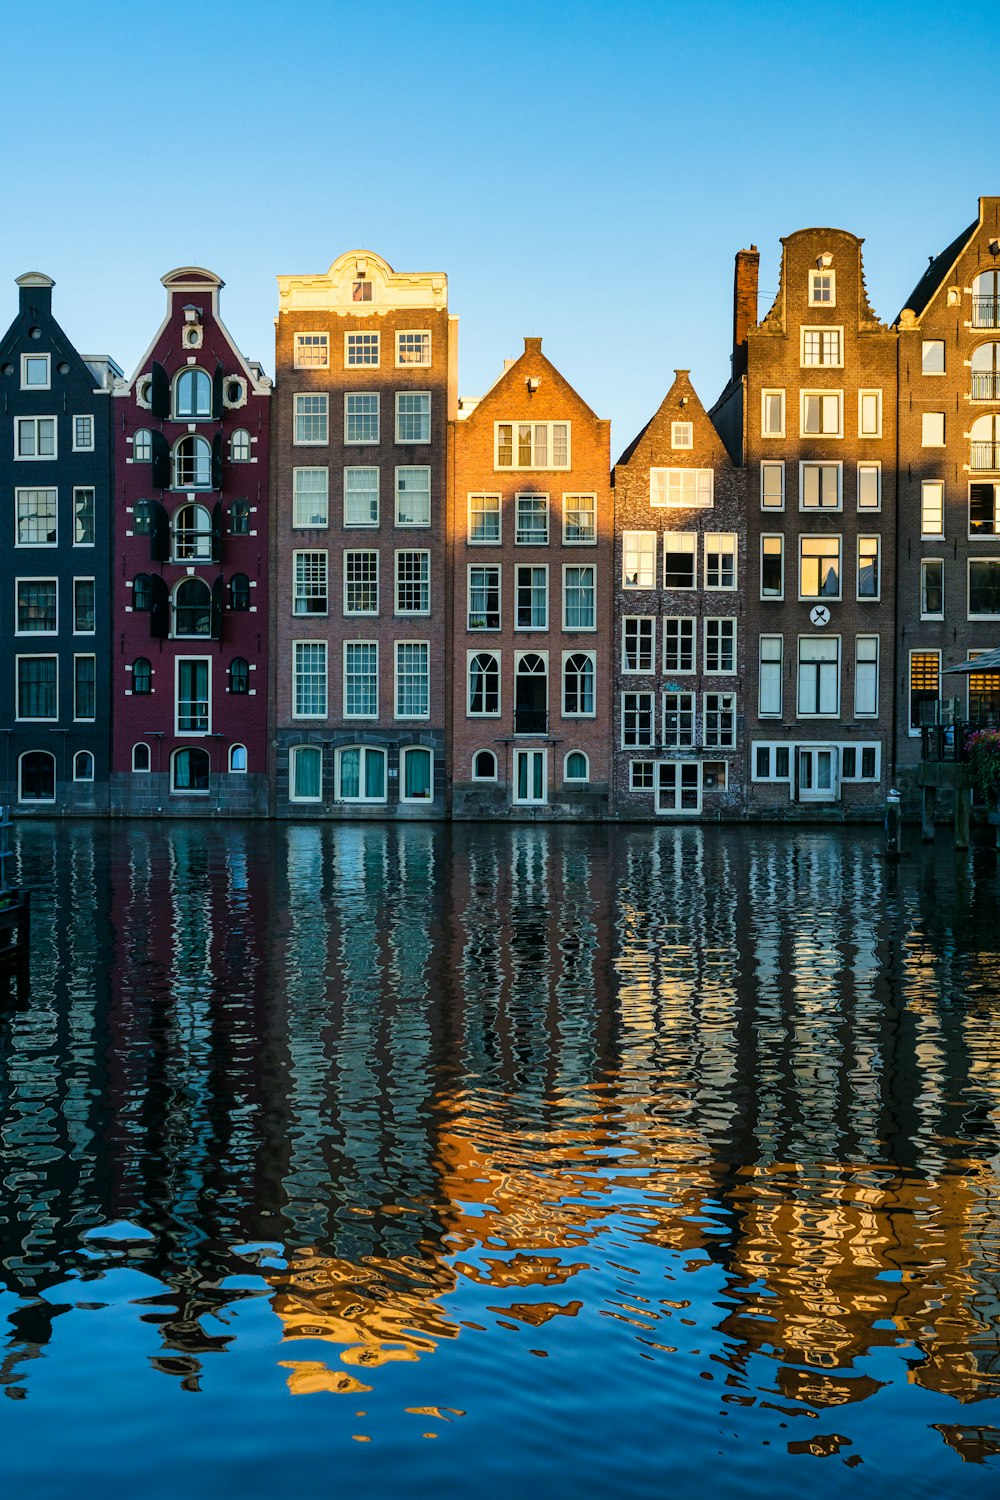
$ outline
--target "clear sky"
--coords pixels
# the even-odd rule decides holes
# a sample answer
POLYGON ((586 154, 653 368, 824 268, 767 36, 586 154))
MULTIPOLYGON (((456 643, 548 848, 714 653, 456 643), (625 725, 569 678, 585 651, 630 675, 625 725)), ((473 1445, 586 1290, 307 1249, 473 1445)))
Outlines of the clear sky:
POLYGON ((878 315, 892 321, 928 260, 976 216, 978 194, 1000 194, 1000 156, 988 78, 1000 46, 998 3, 701 3, 449 3, 384 0, 161 4, 99 0, 89 5, 60 3, 0 7, 0 56, 5 57, 0 232, 0 323, 16 310, 14 276, 38 268, 56 278, 55 313, 82 352, 109 352, 131 373, 163 314, 162 273, 180 264, 203 264, 224 277, 223 314, 240 348, 272 370, 276 274, 323 271, 344 249, 371 248, 399 269, 448 273, 451 309, 460 315, 461 392, 480 395, 527 335, 543 335, 545 351, 601 416, 612 417, 614 458, 661 400, 676 367, 689 368, 707 406, 728 376, 733 252, 752 241, 762 249, 761 292, 774 294, 780 235, 810 224, 844 227, 864 236, 868 289, 878 315))

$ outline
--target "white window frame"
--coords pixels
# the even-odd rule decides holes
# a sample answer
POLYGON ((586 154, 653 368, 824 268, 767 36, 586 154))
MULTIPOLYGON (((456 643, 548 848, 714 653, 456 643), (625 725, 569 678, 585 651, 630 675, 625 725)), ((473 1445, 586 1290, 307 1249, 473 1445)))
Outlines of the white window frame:
POLYGON ((352 722, 376 722, 379 718, 379 710, 381 698, 381 681, 380 677, 381 657, 378 640, 355 638, 342 642, 342 708, 343 718, 352 722), (359 674, 348 674, 348 660, 349 648, 357 646, 373 647, 375 667, 374 712, 352 713, 348 711, 348 689, 351 678, 359 674))
POLYGON ((654 509, 709 509, 714 507, 714 470, 710 468, 678 467, 654 467, 649 470, 650 494, 650 507, 654 509))
POLYGON ((784 533, 761 533, 759 564, 760 569, 759 586, 759 596, 762 601, 769 601, 776 602, 785 599, 785 538, 784 533), (780 587, 777 593, 764 593, 764 569, 765 543, 775 540, 779 541, 780 569, 780 587))
POLYGON ((579 749, 571 749, 564 754, 563 761, 563 779, 564 785, 584 785, 590 783, 590 762, 587 753, 579 749), (568 762, 573 755, 578 755, 582 757, 586 770, 584 777, 569 777, 567 772, 568 762))
MULTIPOLYGON (((702 693, 701 736, 702 747, 707 750, 732 751, 737 748, 738 734, 738 694, 734 691, 719 691, 713 690, 702 693), (729 738, 725 743, 720 738, 710 743, 708 726, 710 712, 719 715, 729 714, 731 718, 729 738), (718 700, 719 706, 713 709, 709 706, 712 699, 718 700)), ((722 733, 721 722, 717 733, 722 733)))
POLYGON ((98 688, 97 677, 97 658, 94 652, 88 653, 74 653, 73 658, 73 719, 75 723, 91 723, 96 721, 98 688), (77 694, 78 685, 77 678, 77 663, 84 660, 88 660, 94 663, 94 714, 86 716, 80 715, 78 711, 77 694))
POLYGON ((16 549, 56 548, 59 543, 59 491, 57 486, 45 485, 31 485, 14 488, 14 513, 15 535, 14 544, 16 549), (55 538, 51 541, 20 541, 20 496, 38 492, 42 492, 54 496, 55 524, 55 538))
MULTIPOLYGON (((432 440, 432 393, 428 391, 415 391, 405 390, 395 392, 394 410, 395 414, 395 443, 407 446, 417 446, 430 444, 432 440), (426 436, 417 438, 401 438, 400 433, 400 403, 405 400, 410 400, 416 397, 420 397, 426 400, 427 405, 426 414, 426 436)), ((410 417, 418 414, 410 412, 401 414, 410 417)))
MULTIPOLYGON (((210 737, 213 731, 213 686, 212 657, 204 654, 185 654, 174 657, 173 707, 174 733, 176 738, 194 739, 210 737), (207 727, 203 729, 183 730, 179 728, 180 709, 179 688, 180 669, 182 664, 204 662, 207 667, 207 727)), ((171 773, 171 786, 174 778, 171 773)))
POLYGON ((695 759, 672 759, 656 761, 655 784, 655 811, 659 816, 698 817, 702 814, 703 794, 701 763, 695 759), (695 805, 686 807, 682 805, 684 771, 693 769, 697 772, 697 797, 695 805), (662 805, 664 799, 669 792, 673 806, 662 805), (668 789, 668 780, 673 783, 668 789))
MULTIPOLYGON (((303 549, 293 549, 292 556, 292 617, 298 619, 323 618, 329 614, 329 554, 327 549, 303 549), (301 558, 322 558, 322 580, 324 587, 323 594, 299 593, 298 563, 301 558), (299 610, 296 606, 300 599, 323 599, 324 605, 323 609, 307 610, 299 610)), ((317 576, 316 583, 320 581, 317 576)))
POLYGON ((671 531, 663 533, 662 560, 662 571, 663 589, 672 592, 695 592, 699 585, 698 562, 698 532, 683 532, 671 531), (676 584, 667 582, 667 558, 669 550, 692 558, 691 572, 692 580, 690 584, 676 584), (685 543, 684 547, 670 546, 681 541, 685 543))
POLYGON ((819 533, 810 532, 798 534, 798 601, 803 602, 821 603, 826 602, 839 602, 843 600, 844 569, 844 547, 842 534, 823 532, 819 533), (837 577, 838 591, 833 595, 821 592, 807 593, 803 591, 803 548, 805 543, 814 541, 835 542, 837 547, 837 577))
POLYGON ((637 759, 630 759, 629 764, 629 792, 643 794, 655 792, 655 762, 651 760, 637 759), (648 785, 644 784, 648 774, 648 785))
POLYGON ((909 738, 919 738, 921 733, 921 725, 913 726, 913 698, 912 669, 914 656, 929 657, 937 657, 937 701, 940 705, 942 698, 941 668, 942 654, 940 648, 911 647, 908 652, 906 689, 907 707, 907 733, 909 738))
POLYGON ((770 513, 784 512, 785 506, 785 464, 783 460, 767 460, 760 463, 760 507, 762 511, 770 513), (768 504, 766 498, 767 492, 766 473, 777 474, 779 481, 778 490, 780 497, 778 504, 768 504))
POLYGON ((467 519, 466 538, 468 546, 498 546, 502 544, 503 528, 503 497, 500 493, 483 491, 467 492, 467 519), (477 537, 473 535, 473 500, 481 501, 486 500, 496 500, 496 507, 488 510, 478 509, 476 515, 496 515, 497 521, 496 537, 477 537))
POLYGON ((698 655, 698 640, 697 617, 693 615, 662 615, 662 640, 663 674, 671 676, 688 676, 697 673, 698 655), (677 635, 678 644, 684 644, 685 636, 690 645, 690 665, 685 667, 668 663, 668 649, 671 637, 671 632, 668 627, 674 623, 687 629, 678 628, 677 635))
POLYGON ((562 632, 571 632, 596 633, 598 626, 598 571, 596 562, 588 563, 562 564, 562 632), (592 621, 591 625, 567 624, 568 591, 567 575, 570 568, 580 572, 589 570, 592 575, 591 593, 592 597, 592 621))
POLYGON ((59 578, 49 575, 18 575, 14 581, 14 614, 13 633, 17 638, 25 640, 44 639, 58 636, 60 623, 59 578), (55 598, 56 623, 51 630, 20 630, 19 625, 19 596, 21 584, 40 583, 52 584, 55 598))
POLYGON ((817 388, 800 390, 800 437, 812 440, 826 441, 844 439, 844 389, 817 388), (808 399, 820 399, 821 424, 825 422, 827 411, 827 404, 831 398, 836 398, 838 418, 836 431, 830 431, 822 427, 820 431, 814 432, 806 431, 806 404, 808 399))
POLYGON ((572 469, 572 423, 568 420, 553 420, 538 422, 514 418, 494 421, 494 469, 498 472, 546 472, 550 471, 563 472, 572 469), (499 432, 501 427, 512 427, 512 458, 518 451, 517 428, 525 426, 532 427, 532 459, 535 455, 535 429, 544 426, 547 430, 547 454, 551 456, 554 450, 553 435, 556 427, 566 427, 566 462, 559 464, 551 462, 541 465, 533 462, 525 465, 514 462, 508 465, 501 465, 499 461, 499 432))
POLYGON ((671 449, 676 450, 688 450, 693 449, 693 422, 689 420, 685 421, 671 421, 671 449))
POLYGON ((967 609, 966 618, 971 621, 978 621, 1000 623, 1000 612, 993 614, 973 614, 971 607, 971 570, 974 565, 986 563, 1000 564, 1000 558, 993 554, 983 554, 966 557, 966 599, 967 609))
POLYGON ((628 591, 656 590, 657 578, 657 532, 653 530, 625 530, 622 534, 622 589, 628 591), (637 561, 636 581, 632 583, 628 565, 630 551, 637 561), (643 581, 647 576, 649 581, 643 581))
POLYGON ((396 526, 406 529, 428 529, 432 523, 432 471, 430 465, 395 465, 394 470, 394 518, 396 526), (415 471, 419 470, 427 475, 427 519, 418 521, 405 521, 400 518, 400 474, 415 471))
POLYGON ((289 746, 288 796, 289 802, 296 803, 318 804, 323 802, 324 764, 323 746, 305 743, 289 746), (318 753, 320 769, 319 792, 315 795, 306 795, 298 794, 294 791, 295 783, 295 762, 299 752, 304 750, 318 753))
POLYGON ((74 548, 91 548, 96 546, 97 536, 97 490, 95 485, 85 485, 81 486, 74 486, 72 492, 72 521, 73 531, 72 544, 74 548), (93 498, 93 540, 88 542, 77 540, 76 534, 77 520, 77 497, 82 493, 90 493, 93 498))
POLYGON ((920 579, 919 584, 920 616, 921 620, 943 620, 945 616, 945 560, 940 557, 921 557, 920 562, 920 579), (935 564, 941 569, 941 610, 932 613, 925 610, 925 572, 929 564, 935 564))
POLYGON ((925 448, 932 447, 941 448, 946 446, 946 413, 942 411, 926 411, 921 413, 921 438, 920 447, 925 448), (940 437, 928 436, 930 429, 929 425, 930 419, 939 419, 940 431, 940 437))
MULTIPOLYGON (((516 561, 513 568, 514 580, 513 620, 515 633, 526 633, 548 631, 550 622, 550 597, 549 564, 516 561), (533 574, 540 570, 544 575, 544 623, 540 625, 521 625, 518 620, 520 584, 519 575, 524 568, 533 574)), ((530 585, 533 609, 535 585, 533 579, 530 585)))
POLYGON ((378 548, 352 548, 345 548, 342 554, 342 614, 345 619, 362 618, 376 618, 380 615, 381 593, 381 557, 378 548), (349 609, 348 604, 348 559, 359 555, 370 559, 375 558, 375 607, 368 609, 349 609))
MULTIPOLYGON (((430 642, 426 639, 401 639, 393 642, 393 659, 394 675, 393 690, 393 711, 395 720, 405 719, 407 721, 429 721, 431 712, 431 679, 430 642), (402 713, 400 707, 400 661, 401 647, 421 647, 424 654, 425 670, 423 674, 426 691, 426 711, 421 713, 402 713)), ((416 674, 409 674, 416 680, 416 674)), ((403 784, 400 779, 400 790, 403 784)))
POLYGON ((329 446, 330 437, 329 422, 329 396, 326 392, 307 391, 303 392, 293 392, 293 437, 292 446, 299 447, 303 446, 324 447, 329 446), (324 436, 311 438, 299 438, 298 433, 298 426, 300 415, 305 419, 313 420, 324 423, 324 436), (304 399, 320 401, 321 406, 316 412, 299 413, 299 401, 304 399))
POLYGON ((882 567, 882 556, 881 535, 877 533, 864 533, 858 535, 856 539, 856 599, 863 603, 873 603, 881 601, 882 567), (874 594, 861 594, 862 559, 861 553, 862 542, 875 542, 876 589, 874 594))
MULTIPOLYGON (((329 467, 322 465, 306 466, 293 466, 292 473, 292 528, 307 530, 326 529, 329 525, 329 467), (326 482, 323 494, 323 521, 303 521, 298 519, 300 500, 297 476, 305 473, 325 475, 326 482)), ((316 496, 312 503, 314 513, 318 512, 318 500, 320 491, 306 493, 316 496)))
POLYGON ((663 690, 661 696, 660 743, 663 748, 676 749, 694 749, 697 743, 699 722, 696 692, 689 688, 678 689, 670 687, 663 690), (668 727, 668 717, 674 719, 674 723, 668 727))
POLYGON ((738 621, 736 616, 705 616, 703 620, 703 675, 714 677, 736 675, 738 668, 738 621), (717 626, 717 656, 721 660, 723 639, 727 633, 723 627, 731 625, 732 666, 728 668, 720 666, 714 667, 710 666, 710 650, 709 646, 710 626, 717 626))
POLYGON ((768 741, 752 740, 750 750, 750 759, 751 781, 760 784, 789 785, 793 780, 795 743, 786 741, 768 741), (788 761, 788 770, 783 774, 777 774, 776 763, 778 751, 785 751, 788 761), (767 751, 767 774, 759 774, 758 769, 758 755, 761 750, 767 751))
MULTIPOLYGON (((379 528, 381 523, 381 471, 379 465, 344 465, 342 472, 342 512, 344 528, 352 530, 370 530, 379 528), (349 483, 348 476, 356 473, 375 474, 376 478, 374 491, 375 509, 375 517, 360 521, 348 519, 347 507, 349 483)), ((370 497, 372 492, 367 490, 361 490, 356 493, 370 497)))
POLYGON ((366 327, 357 327, 344 332, 343 339, 343 361, 345 369, 376 369, 380 367, 381 353, 381 335, 379 330, 366 327), (351 358, 351 343, 352 339, 374 340, 375 359, 356 360, 351 358))
POLYGON ((784 388, 762 388, 761 393, 760 430, 762 439, 783 439, 786 434, 786 393, 784 388), (779 397, 780 407, 780 427, 775 429, 769 429, 766 420, 769 398, 779 397))
POLYGON ((583 719, 595 719, 597 715, 597 695, 598 691, 597 668, 597 655, 595 650, 571 650, 562 650, 560 681, 561 714, 564 719, 578 720, 583 719), (591 676, 593 708, 589 711, 570 711, 566 706, 566 668, 570 658, 581 656, 588 658, 592 668, 591 676))
POLYGON ((796 638, 796 718, 809 720, 824 719, 830 720, 839 719, 842 696, 842 640, 839 634, 820 636, 802 633, 796 638), (821 712, 806 712, 801 708, 802 693, 801 689, 802 645, 804 641, 833 642, 836 648, 835 666, 836 670, 836 707, 832 710, 821 712))
POLYGON ((78 413, 71 416, 72 452, 93 452, 95 448, 95 416, 91 413, 78 413), (77 441, 77 422, 85 422, 89 424, 90 441, 82 444, 77 441))
POLYGON ((837 746, 839 753, 839 780, 850 784, 863 783, 878 783, 881 779, 881 744, 877 741, 859 741, 857 742, 842 742, 837 746), (874 751, 875 770, 871 776, 862 775, 862 769, 857 769, 853 775, 844 772, 845 751, 855 751, 856 765, 863 767, 863 758, 865 751, 874 751))
POLYGON ((496 752, 488 747, 483 746, 473 751, 470 762, 470 779, 477 782, 488 783, 496 783, 499 778, 498 758, 496 752), (494 769, 492 775, 484 776, 476 772, 476 764, 479 756, 484 754, 491 757, 494 769))
POLYGON ((784 635, 776 633, 761 633, 758 639, 758 717, 779 719, 783 717, 784 695, 784 635), (765 669, 775 669, 777 707, 764 707, 765 669), (764 657, 764 643, 778 643, 777 655, 764 657))
POLYGON ((73 756, 73 782, 92 783, 95 779, 95 758, 93 752, 83 749, 75 752, 73 756), (87 756, 90 763, 90 775, 78 775, 78 763, 81 755, 87 756))
MULTIPOLYGON (((799 511, 811 514, 832 514, 843 510, 843 465, 841 461, 829 460, 809 460, 799 461, 799 490, 798 507, 799 511), (837 497, 835 505, 807 505, 805 499, 805 471, 813 469, 836 470, 836 487, 837 497)), ((821 480, 817 486, 822 491, 823 485, 821 480)))
POLYGON ((921 343, 921 374, 928 376, 944 376, 947 372, 946 340, 942 339, 923 339, 921 343), (940 350, 941 369, 930 369, 926 368, 928 355, 931 350, 940 350))
MULTIPOLYGON (((410 618, 430 616, 432 612, 431 603, 431 578, 432 574, 431 553, 430 548, 415 548, 406 547, 394 549, 394 613, 397 617, 410 618), (426 607, 414 610, 400 608, 400 579, 399 574, 400 560, 403 556, 419 557, 426 560, 426 607)), ((422 589, 424 581, 422 577, 418 582, 422 589)))
POLYGON ((28 803, 32 805, 53 805, 57 802, 58 784, 58 768, 55 755, 51 750, 40 749, 22 751, 17 758, 17 771, 18 803, 28 803), (53 793, 51 797, 42 797, 28 798, 24 796, 23 785, 23 762, 30 755, 44 754, 52 761, 53 777, 53 793))
POLYGON ((920 511, 920 533, 921 539, 943 540, 945 535, 944 528, 945 504, 945 488, 943 479, 921 480, 920 511), (928 518, 928 509, 927 498, 932 491, 937 491, 938 501, 936 508, 940 516, 940 528, 932 532, 925 529, 925 523, 928 518))
POLYGON ((831 308, 836 306, 836 272, 828 267, 810 268, 808 275, 808 306, 813 307, 831 308), (823 298, 818 300, 815 294, 818 282, 825 279, 829 279, 831 295, 829 299, 823 298))
POLYGON ((353 805, 364 804, 371 805, 384 805, 388 800, 388 756, 385 748, 380 746, 364 745, 338 745, 335 754, 335 777, 336 801, 353 805), (358 777, 359 791, 357 797, 345 797, 342 787, 342 764, 344 753, 357 750, 359 757, 359 766, 358 777), (381 756, 383 764, 383 794, 379 797, 368 797, 362 790, 366 782, 366 762, 369 754, 381 756))
POLYGON ((395 368, 429 368, 432 364, 432 329, 397 329, 395 337, 395 368), (418 337, 426 341, 426 351, 427 357, 419 360, 400 359, 401 340, 406 336, 413 337, 418 337))
POLYGON ((140 741, 132 744, 131 757, 131 770, 133 774, 151 774, 151 755, 149 746, 146 742, 140 741), (138 767, 136 764, 136 752, 140 750, 145 750, 147 763, 145 767, 138 767))
POLYGON ((650 675, 656 671, 656 615, 622 615, 621 650, 621 670, 624 675, 650 675), (629 624, 635 624, 636 659, 641 660, 639 648, 641 644, 641 626, 648 625, 649 667, 640 666, 632 667, 627 665, 627 653, 626 648, 629 624))
POLYGON ((228 774, 248 774, 249 768, 249 757, 246 745, 240 742, 235 742, 229 745, 227 762, 228 774), (236 766, 233 762, 238 752, 242 752, 242 757, 244 762, 243 766, 236 766))
POLYGON ((381 443, 381 408, 380 391, 344 391, 343 402, 343 441, 345 446, 354 447, 375 447, 381 443), (354 438, 349 437, 349 423, 352 417, 349 411, 350 403, 362 398, 375 400, 374 412, 353 413, 355 419, 362 417, 367 421, 374 415, 375 427, 374 437, 354 438))
POLYGON ((513 758, 513 771, 511 787, 511 798, 514 805, 544 806, 548 804, 548 750, 531 747, 520 747, 515 747, 513 758), (518 796, 519 764, 522 759, 528 758, 529 768, 535 764, 534 757, 541 757, 543 792, 541 798, 530 795, 523 797, 518 796))
POLYGON ((840 369, 844 367, 844 325, 800 325, 800 369, 840 369), (818 334, 820 338, 820 348, 822 353, 823 335, 837 334, 838 359, 829 361, 825 360, 809 361, 806 357, 806 343, 807 335, 818 334))
POLYGON ((466 631, 470 633, 494 635, 502 629, 503 610, 502 605, 502 582, 503 572, 501 563, 491 561, 480 563, 468 563, 467 568, 466 611, 466 631), (473 570, 495 569, 497 577, 496 589, 498 622, 496 626, 474 626, 469 623, 472 617, 471 604, 471 575, 473 570))
POLYGON ((860 439, 868 440, 881 438, 883 434, 883 413, 882 390, 878 388, 860 388, 858 392, 858 435, 860 439), (864 420, 864 408, 866 400, 874 399, 876 411, 876 420, 873 430, 866 430, 864 420))
POLYGON ((876 633, 859 633, 855 639, 854 719, 876 719, 879 714, 880 700, 879 681, 881 665, 881 653, 880 636, 876 633), (874 705, 871 709, 859 706, 861 699, 862 667, 868 668, 874 665, 874 705), (874 662, 869 658, 862 659, 860 655, 861 642, 875 642, 875 651, 874 662))
POLYGON ((20 365, 20 390, 28 393, 47 391, 51 390, 51 353, 27 351, 21 354, 20 365), (28 383, 26 377, 27 368, 31 362, 43 363, 45 367, 45 378, 44 383, 28 383))
POLYGON ((597 546, 597 492, 564 492, 562 496, 562 540, 564 546, 597 546), (571 511, 582 514, 584 507, 569 504, 570 501, 587 500, 591 502, 589 510, 592 521, 588 536, 572 537, 568 535, 569 515, 571 511))
POLYGON ((465 698, 467 718, 478 719, 497 719, 501 717, 503 695, 502 684, 502 650, 488 647, 469 648, 466 653, 465 698), (471 708, 471 667, 476 657, 487 654, 495 659, 497 676, 497 707, 495 711, 484 710, 476 711, 471 708))
POLYGON ((294 370, 305 369, 326 369, 330 367, 330 345, 329 334, 321 330, 296 331, 293 335, 293 366, 294 370), (325 358, 320 360, 301 360, 300 351, 305 347, 325 351, 325 358), (305 339, 313 339, 320 342, 310 345, 303 345, 301 341, 305 339))
POLYGON ((881 461, 862 461, 857 464, 856 507, 859 512, 867 514, 872 514, 880 512, 882 507, 882 468, 881 461), (862 504, 862 477, 863 473, 875 473, 876 503, 873 505, 862 504))
POLYGON ((620 713, 620 741, 622 749, 646 749, 656 747, 656 693, 651 689, 628 689, 621 692, 619 701, 620 713), (631 741, 626 739, 626 701, 629 697, 637 701, 634 713, 648 715, 648 740, 639 740, 631 741), (645 700, 645 706, 639 707, 638 700, 645 700))
POLYGON ((72 583, 72 633, 76 636, 91 636, 96 634, 97 607, 96 584, 96 579, 90 575, 73 576, 72 583), (76 600, 77 586, 82 583, 91 583, 94 587, 94 627, 89 630, 79 629, 77 623, 77 604, 76 600))
POLYGON ((732 592, 739 588, 739 540, 738 533, 724 532, 704 532, 703 537, 704 561, 704 588, 706 592, 732 592), (709 583, 709 570, 708 559, 710 550, 717 550, 721 558, 731 550, 720 545, 727 540, 732 542, 731 552, 733 569, 733 583, 709 583), (720 544, 714 548, 710 547, 713 540, 720 544))
POLYGON ((550 511, 550 496, 546 493, 530 491, 517 491, 514 497, 514 540, 516 546, 548 546, 550 539, 551 516, 550 511), (544 502, 543 508, 545 527, 545 536, 543 541, 530 540, 523 540, 519 534, 521 521, 520 513, 522 500, 539 501, 544 502))
MULTIPOLYGON (((15 462, 40 463, 53 462, 58 459, 58 418, 51 414, 41 414, 36 416, 15 416, 13 427, 14 452, 13 457, 15 462), (42 422, 51 422, 53 431, 53 453, 40 455, 37 451, 39 444, 39 430, 38 424, 42 422), (34 444, 36 452, 24 455, 19 452, 21 427, 28 424, 34 425, 35 434, 34 444)), ((44 486, 31 486, 37 488, 44 486)))
POLYGON ((432 804, 435 796, 434 785, 435 758, 433 750, 428 746, 412 744, 400 748, 399 767, 399 801, 405 805, 428 806, 432 804), (424 796, 406 795, 406 762, 411 754, 420 754, 430 756, 430 778, 428 794, 424 796))
MULTIPOLYGON (((329 653, 328 644, 325 640, 303 639, 296 639, 291 642, 291 695, 292 719, 300 721, 312 721, 325 720, 329 715, 329 653), (322 661, 322 689, 323 705, 320 711, 313 712, 301 712, 297 709, 299 670, 299 647, 318 648, 322 661)), ((320 673, 309 673, 310 678, 320 679, 320 673)))

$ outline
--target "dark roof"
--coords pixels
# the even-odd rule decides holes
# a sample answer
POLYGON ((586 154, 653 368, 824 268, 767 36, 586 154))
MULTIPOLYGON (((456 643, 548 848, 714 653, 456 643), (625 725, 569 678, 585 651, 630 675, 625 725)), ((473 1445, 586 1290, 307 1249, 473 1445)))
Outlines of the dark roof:
POLYGON ((959 235, 947 248, 931 261, 926 270, 903 305, 911 309, 918 317, 922 314, 947 273, 979 225, 978 218, 959 235))
POLYGON ((653 420, 652 416, 629 444, 619 457, 615 466, 626 464, 632 456, 640 442, 645 435, 653 420))

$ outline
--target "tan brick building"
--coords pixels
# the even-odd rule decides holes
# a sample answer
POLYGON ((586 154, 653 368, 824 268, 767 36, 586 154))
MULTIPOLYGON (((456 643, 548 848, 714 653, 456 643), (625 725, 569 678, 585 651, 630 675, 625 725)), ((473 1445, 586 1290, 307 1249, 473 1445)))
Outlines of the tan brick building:
POLYGON ((448 582, 446 515, 447 442, 456 389, 457 323, 447 312, 447 278, 442 274, 400 274, 370 251, 343 254, 325 274, 279 277, 272 467, 275 500, 272 539, 272 748, 276 814, 295 817, 444 816, 447 810, 448 582))
POLYGON ((610 484, 610 424, 598 418, 541 351, 541 339, 528 338, 523 353, 479 401, 461 401, 452 436, 451 520, 454 565, 453 692, 453 812, 455 816, 602 817, 608 813, 612 615, 612 508, 610 484))
POLYGON ((686 371, 680 370, 658 411, 620 457, 614 472, 615 529, 614 762, 614 810, 622 818, 739 816, 743 803, 745 752, 743 744, 747 573, 745 473, 733 464, 686 371))
POLYGON ((779 288, 773 306, 757 327, 753 326, 758 257, 755 250, 737 255, 733 379, 712 413, 733 454, 745 456, 748 495, 747 680, 748 813, 752 816, 872 816, 884 803, 893 757, 893 662, 896 537, 896 333, 878 321, 867 299, 859 240, 847 231, 812 227, 783 238, 779 288))
POLYGON ((905 771, 920 759, 920 724, 936 718, 942 700, 956 699, 960 717, 1000 716, 1000 672, 942 676, 942 669, 1000 646, 1000 197, 983 197, 975 220, 928 266, 898 318, 900 475, 899 484, 900 569, 897 626, 897 726, 899 767, 905 771))

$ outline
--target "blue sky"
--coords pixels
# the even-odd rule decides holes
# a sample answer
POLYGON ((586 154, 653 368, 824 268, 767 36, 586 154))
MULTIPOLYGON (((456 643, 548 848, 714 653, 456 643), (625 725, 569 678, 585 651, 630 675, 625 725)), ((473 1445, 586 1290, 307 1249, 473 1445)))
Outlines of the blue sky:
POLYGON ((601 416, 612 417, 614 458, 660 401, 676 367, 688 368, 708 405, 728 375, 733 252, 752 241, 762 249, 761 291, 774 292, 780 236, 810 223, 847 228, 863 236, 869 293, 880 316, 892 320, 924 266, 975 216, 978 194, 1000 194, 1000 162, 983 67, 1000 46, 1000 6, 989 4, 719 4, 469 3, 203 3, 195 6, 98 1, 2 8, 0 50, 6 58, 0 322, 15 312, 14 276, 38 268, 56 277, 55 313, 83 352, 109 352, 131 372, 163 313, 162 273, 181 263, 208 265, 226 280, 222 312, 239 345, 272 370, 276 274, 324 270, 340 252, 357 246, 379 251, 398 269, 447 271, 452 311, 460 314, 461 392, 479 395, 528 334, 544 336, 545 350, 601 416))

